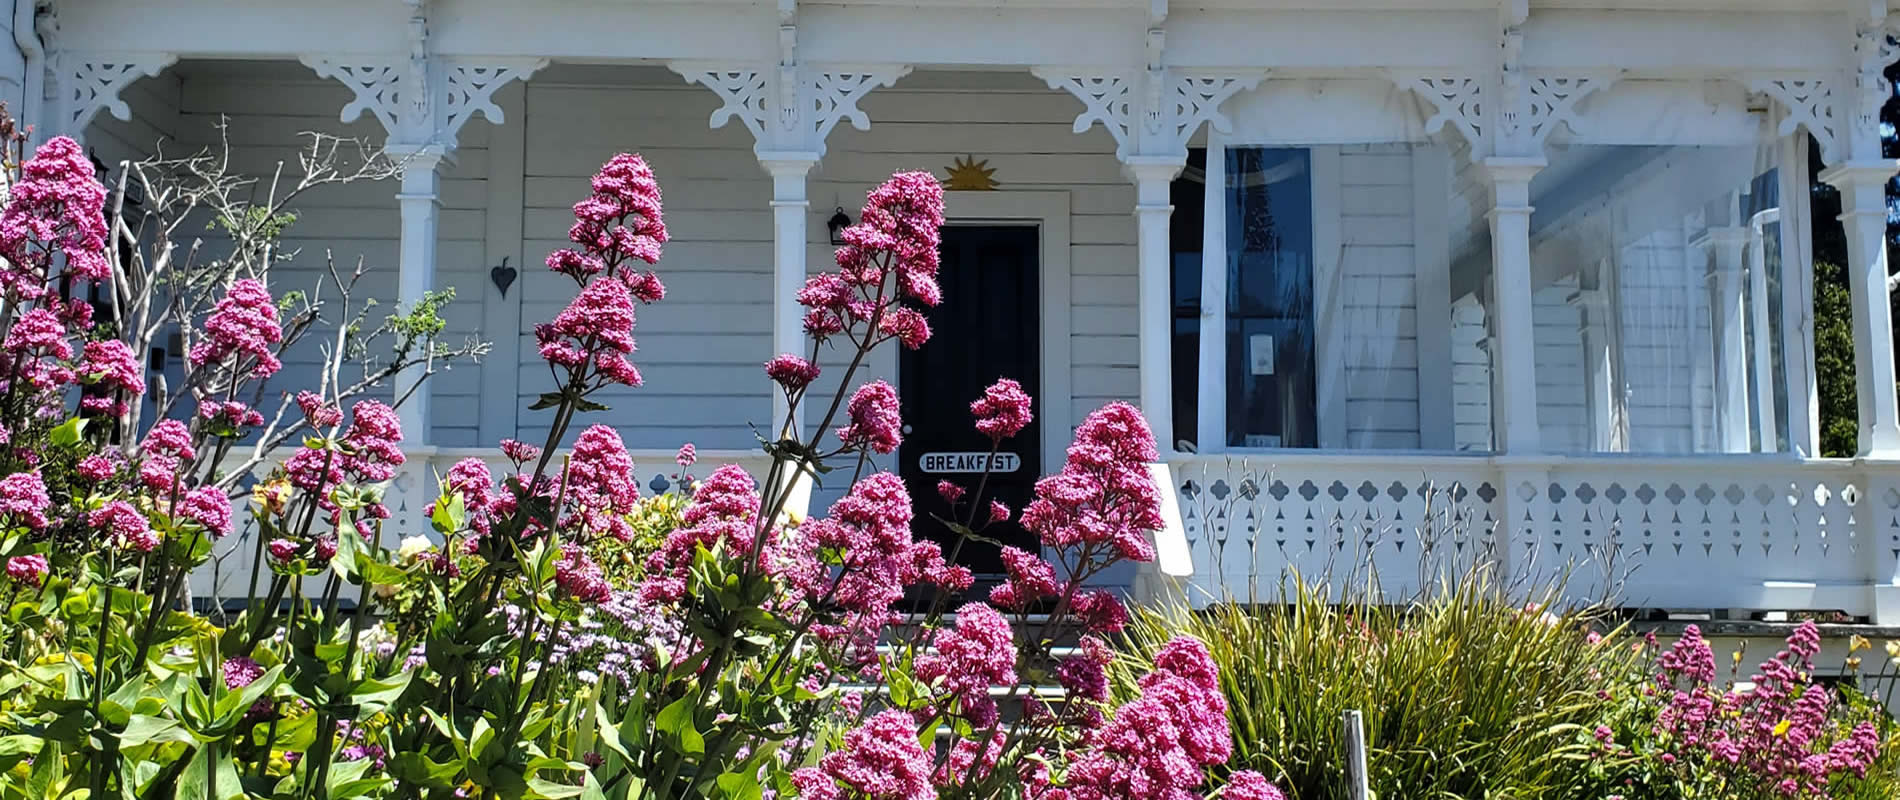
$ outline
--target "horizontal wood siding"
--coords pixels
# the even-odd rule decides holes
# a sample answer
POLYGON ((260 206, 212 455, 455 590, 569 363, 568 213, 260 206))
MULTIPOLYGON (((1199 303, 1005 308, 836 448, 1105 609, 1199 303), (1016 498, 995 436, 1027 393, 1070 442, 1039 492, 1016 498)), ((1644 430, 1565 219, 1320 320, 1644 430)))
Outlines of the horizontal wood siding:
POLYGON ((1535 290, 1533 294, 1533 310, 1538 424, 1544 449, 1557 452, 1587 451, 1592 447, 1590 415, 1586 397, 1586 379, 1580 310, 1569 302, 1577 287, 1573 277, 1535 290))
POLYGON ((1712 418, 1712 393, 1695 378, 1709 374, 1711 353, 1698 352, 1695 343, 1710 341, 1709 293, 1699 270, 1690 268, 1685 236, 1679 225, 1660 229, 1622 247, 1618 268, 1618 288, 1621 299, 1621 344, 1631 452, 1693 453, 1713 443, 1696 441, 1696 418, 1712 418))
POLYGON ((1412 147, 1404 144, 1350 145, 1340 147, 1340 257, 1342 311, 1346 405, 1344 409, 1319 408, 1320 414, 1346 413, 1347 446, 1354 449, 1416 449, 1420 445, 1416 286, 1413 239, 1412 147))
POLYGON ((715 94, 659 69, 624 70, 627 82, 614 84, 531 81, 527 87, 524 236, 521 294, 520 396, 513 399, 520 437, 536 442, 546 437, 549 413, 526 408, 554 384, 533 338, 533 326, 556 316, 575 296, 575 284, 545 269, 544 256, 567 245, 573 204, 589 194, 588 179, 616 152, 638 152, 651 164, 662 186, 670 238, 657 269, 668 290, 665 300, 638 309, 636 361, 646 384, 638 388, 613 387, 597 394, 612 410, 581 415, 569 437, 596 421, 614 425, 632 448, 672 449, 687 441, 707 450, 753 447, 753 426, 770 426, 770 396, 759 366, 771 355, 771 183, 753 155, 751 135, 738 122, 714 131, 706 123, 719 101, 715 94))

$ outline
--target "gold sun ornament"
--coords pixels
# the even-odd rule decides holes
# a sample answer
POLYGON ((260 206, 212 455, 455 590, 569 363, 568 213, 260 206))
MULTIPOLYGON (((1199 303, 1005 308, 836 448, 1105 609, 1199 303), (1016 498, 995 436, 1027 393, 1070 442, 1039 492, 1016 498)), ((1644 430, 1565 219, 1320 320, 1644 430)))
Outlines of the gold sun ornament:
POLYGON ((998 184, 992 177, 996 169, 987 166, 987 160, 976 160, 971 156, 964 156, 956 159, 948 169, 948 178, 944 183, 946 189, 953 191, 992 191, 998 189, 998 184))

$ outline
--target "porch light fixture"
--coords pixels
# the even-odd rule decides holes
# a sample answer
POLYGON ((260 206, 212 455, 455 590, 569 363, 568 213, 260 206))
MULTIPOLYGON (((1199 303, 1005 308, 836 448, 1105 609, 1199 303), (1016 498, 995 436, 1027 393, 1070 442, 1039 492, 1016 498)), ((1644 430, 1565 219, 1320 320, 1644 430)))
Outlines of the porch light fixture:
POLYGON ((841 246, 846 244, 843 235, 843 230, 853 224, 852 220, 842 207, 838 207, 835 213, 827 222, 830 243, 834 246, 841 246))

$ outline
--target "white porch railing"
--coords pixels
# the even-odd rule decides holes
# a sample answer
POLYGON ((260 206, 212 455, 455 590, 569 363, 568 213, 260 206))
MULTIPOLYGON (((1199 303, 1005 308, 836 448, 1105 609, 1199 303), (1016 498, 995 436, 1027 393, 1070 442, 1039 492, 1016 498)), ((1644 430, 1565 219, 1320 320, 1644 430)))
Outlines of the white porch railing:
POLYGON ((1170 462, 1192 565, 1191 593, 1197 600, 1278 599, 1284 577, 1329 578, 1334 590, 1376 588, 1385 598, 1404 599, 1458 567, 1490 559, 1520 588, 1561 579, 1566 600, 1658 609, 1760 610, 1835 610, 1884 622, 1900 621, 1900 463, 1772 458, 1497 457, 1277 454, 1253 457, 1181 457, 1170 462))

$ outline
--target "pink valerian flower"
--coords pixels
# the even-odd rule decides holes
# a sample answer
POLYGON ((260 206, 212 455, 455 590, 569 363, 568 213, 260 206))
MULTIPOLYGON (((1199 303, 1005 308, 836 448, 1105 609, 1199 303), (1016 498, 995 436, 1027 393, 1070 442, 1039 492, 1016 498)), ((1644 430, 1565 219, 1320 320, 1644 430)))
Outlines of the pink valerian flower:
POLYGON ((879 321, 879 332, 888 338, 895 339, 906 348, 914 350, 918 349, 930 339, 931 331, 924 315, 916 310, 899 306, 887 310, 879 321))
POLYGON ((1120 633, 1128 619, 1126 610, 1121 602, 1113 593, 1102 590, 1077 591, 1072 597, 1070 611, 1079 619, 1083 629, 1090 632, 1105 633, 1120 633))
POLYGON ((817 547, 841 550, 844 563, 834 594, 834 602, 858 616, 860 621, 877 626, 892 604, 903 597, 904 588, 922 577, 910 527, 913 516, 910 499, 902 480, 889 472, 879 472, 859 480, 848 493, 830 507, 828 517, 806 522, 800 529, 817 547))
POLYGON ((377 400, 363 400, 353 405, 351 425, 342 439, 348 455, 343 468, 359 481, 378 482, 393 479, 397 467, 405 463, 405 456, 398 443, 403 439, 399 417, 395 409, 377 400))
POLYGON ((47 511, 51 503, 45 484, 37 472, 19 472, 0 478, 0 513, 15 525, 37 530, 48 525, 47 511))
POLYGON ((766 362, 764 368, 768 378, 782 386, 787 393, 800 392, 816 380, 821 371, 817 365, 806 359, 792 354, 781 354, 766 362))
POLYGON ((597 565, 593 563, 578 545, 567 544, 562 546, 560 558, 556 562, 555 584, 566 596, 584 604, 598 604, 607 601, 612 595, 612 588, 597 565))
POLYGON ((1004 751, 1007 741, 1006 732, 996 729, 987 743, 981 744, 975 739, 961 737, 952 745, 941 766, 933 775, 933 781, 941 790, 962 785, 966 778, 981 782, 989 777, 1004 751))
POLYGON ((640 591, 642 600, 648 602, 674 602, 684 596, 687 575, 698 547, 712 548, 724 544, 730 552, 744 553, 751 549, 761 501, 751 476, 735 464, 719 468, 698 485, 682 516, 682 525, 668 535, 660 547, 648 557, 646 564, 648 576, 640 591))
POLYGON ((1012 514, 1011 510, 1008 505, 999 500, 992 500, 989 509, 990 513, 989 520, 991 524, 1006 522, 1011 518, 1012 514))
POLYGON ((953 507, 959 503, 966 493, 964 486, 948 480, 940 480, 936 487, 937 493, 945 502, 953 507))
POLYGON ((1015 380, 1004 378, 984 390, 984 395, 970 405, 971 412, 976 418, 976 429, 996 442, 1015 436, 1033 421, 1033 400, 1015 380))
MULTIPOLYGON (((102 482, 110 479, 116 475, 120 466, 120 462, 104 454, 93 454, 82 459, 76 468, 76 472, 84 479, 95 482, 102 482)), ((118 451, 109 451, 116 455, 118 451)))
POLYGON ((957 702, 962 716, 978 729, 988 729, 998 721, 996 702, 988 695, 991 686, 1015 686, 1016 647, 1008 621, 994 609, 982 603, 970 603, 958 609, 955 628, 939 631, 934 638, 935 650, 918 656, 915 668, 916 678, 940 691, 940 699, 957 702))
POLYGON ((908 712, 892 708, 873 716, 860 727, 845 733, 843 747, 824 756, 819 766, 800 769, 794 773, 793 780, 803 800, 835 800, 847 796, 853 800, 934 800, 938 795, 931 779, 932 758, 919 744, 915 724, 908 712))
POLYGON ((682 445, 677 452, 675 459, 676 464, 683 470, 691 468, 697 461, 697 454, 695 446, 689 442, 682 445))
POLYGON ((44 308, 35 308, 21 315, 7 333, 3 345, 6 352, 16 355, 48 355, 62 360, 73 358, 72 346, 67 339, 68 333, 58 316, 44 308))
POLYGON ((104 534, 112 545, 123 550, 148 553, 156 549, 161 541, 160 535, 152 529, 145 515, 126 501, 114 500, 91 512, 88 521, 93 528, 104 534))
POLYGON ((1053 566, 1039 556, 1018 548, 1006 546, 1000 552, 1007 576, 1007 581, 991 590, 990 601, 998 607, 1021 612, 1042 599, 1055 596, 1061 590, 1053 566))
POLYGON ((176 512, 179 517, 196 523, 214 538, 220 538, 232 532, 232 509, 228 494, 214 486, 202 486, 186 492, 179 500, 176 512))
POLYGON ((635 325, 634 299, 628 287, 618 280, 604 279, 590 282, 552 322, 535 325, 535 334, 541 357, 550 363, 567 369, 579 381, 584 383, 598 381, 636 387, 642 385, 642 378, 629 358, 636 348, 632 331, 635 325))
POLYGON ((1085 635, 1081 639, 1076 652, 1063 658, 1058 664, 1057 675, 1058 681, 1071 698, 1092 701, 1097 703, 1106 702, 1109 697, 1109 680, 1106 671, 1114 657, 1106 643, 1097 636, 1085 635))
POLYGON ((267 549, 272 560, 280 564, 287 564, 296 558, 300 550, 296 543, 286 539, 278 538, 268 543, 267 549))
POLYGON ((1105 548, 1112 557, 1146 563, 1155 557, 1149 533, 1163 528, 1159 490, 1146 466, 1159 458, 1154 439, 1139 411, 1129 404, 1116 402, 1092 412, 1078 428, 1061 473, 1041 478, 1035 485, 1036 497, 1021 513, 1021 525, 1038 534, 1045 545, 1054 548, 1078 548, 1098 557, 1105 548))
POLYGON ((184 422, 176 419, 164 419, 155 424, 147 433, 140 447, 141 459, 138 465, 138 478, 147 488, 162 495, 171 493, 178 486, 178 478, 186 463, 196 458, 190 430, 184 422))
POLYGON ((640 498, 634 463, 617 431, 607 425, 594 425, 583 432, 576 442, 567 467, 565 503, 574 515, 569 518, 585 530, 604 533, 622 541, 630 540, 634 532, 625 517, 633 511, 640 498))
POLYGON ((928 324, 920 313, 901 304, 906 299, 929 308, 942 300, 936 278, 943 211, 942 188, 927 172, 908 172, 896 174, 869 194, 860 221, 840 233, 846 244, 836 251, 837 272, 811 278, 795 299, 807 309, 803 323, 807 334, 820 341, 846 330, 863 328, 861 341, 870 342, 893 338, 914 349, 930 337, 928 324), (894 283, 893 292, 885 294, 886 283, 894 283), (868 330, 874 320, 877 330, 868 330))
POLYGON ((7 264, 0 271, 0 290, 13 299, 30 300, 44 295, 47 273, 56 252, 65 255, 67 271, 81 278, 98 282, 111 276, 112 268, 106 255, 108 230, 104 217, 106 193, 82 147, 69 137, 55 137, 43 144, 21 167, 21 178, 11 186, 4 210, 0 210, 0 255, 7 264))
POLYGON ((1262 774, 1249 770, 1242 770, 1232 774, 1219 796, 1224 800, 1286 800, 1285 794, 1262 774))
POLYGON ((235 357, 240 373, 255 378, 269 377, 283 367, 274 350, 283 340, 283 333, 273 298, 261 280, 246 278, 235 281, 205 320, 204 327, 205 339, 195 344, 189 354, 190 363, 198 367, 235 357), (245 358, 252 359, 248 370, 243 366, 245 358))
POLYGON ((974 574, 968 567, 950 563, 944 559, 939 545, 932 541, 918 541, 912 545, 911 554, 919 576, 923 582, 936 586, 950 594, 959 593, 969 588, 974 582, 974 574))
POLYGON ((226 659, 222 667, 223 678, 227 689, 239 689, 249 686, 262 676, 266 671, 259 663, 248 657, 239 656, 226 659))
POLYGON ((199 416, 218 428, 235 436, 245 428, 260 426, 265 422, 261 413, 247 404, 240 401, 206 401, 199 406, 199 416))
POLYGON ((1068 775, 1070 796, 1076 800, 1106 800, 1135 797, 1163 800, 1194 800, 1207 768, 1227 761, 1233 752, 1225 699, 1219 690, 1217 672, 1203 644, 1184 636, 1167 643, 1156 656, 1155 670, 1140 680, 1140 696, 1119 708, 1111 719, 1090 738, 1087 748, 1072 760, 1068 775))
MULTIPOLYGON (((469 526, 478 535, 486 535, 492 527, 493 518, 490 513, 497 500, 492 476, 485 462, 479 458, 469 457, 456 462, 443 478, 445 494, 459 495, 462 500, 469 526)), ((425 514, 433 516, 437 506, 432 502, 425 509, 425 514)))
POLYGON ((11 557, 7 562, 5 573, 9 580, 23 584, 36 587, 40 585, 49 569, 48 561, 44 555, 36 554, 11 557))
POLYGON ((896 390, 881 379, 858 387, 847 404, 848 424, 838 430, 837 434, 847 447, 866 448, 880 454, 888 454, 896 450, 902 440, 900 411, 896 390))
POLYGON ((541 448, 512 439, 505 439, 500 442, 500 449, 506 458, 517 467, 538 459, 541 454, 541 448))
POLYGON ((321 395, 308 391, 301 391, 295 396, 296 403, 310 425, 319 430, 326 430, 340 425, 343 420, 343 413, 340 408, 324 399, 321 395))
MULTIPOLYGON (((592 180, 592 195, 574 205, 575 222, 569 230, 569 239, 580 248, 559 250, 547 257, 548 268, 582 281, 602 272, 613 278, 630 259, 656 264, 668 235, 663 218, 660 187, 649 165, 637 154, 619 153, 605 163, 592 180)), ((654 279, 654 289, 663 292, 654 279)))

